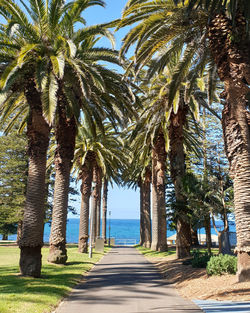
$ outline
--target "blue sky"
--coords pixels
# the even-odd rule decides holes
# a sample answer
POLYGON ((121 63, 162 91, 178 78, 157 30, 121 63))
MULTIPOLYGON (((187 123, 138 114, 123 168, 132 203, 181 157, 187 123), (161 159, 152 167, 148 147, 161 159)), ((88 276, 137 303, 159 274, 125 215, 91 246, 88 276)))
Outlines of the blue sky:
MULTIPOLYGON (((115 185, 113 189, 109 186, 108 201, 108 211, 111 211, 111 218, 119 219, 139 219, 139 190, 135 191, 130 189, 119 188, 115 185)), ((96 6, 88 9, 83 17, 87 20, 87 25, 90 25, 108 22, 115 19, 121 17, 121 13, 127 1, 125 0, 106 0, 106 7, 104 8, 96 6)), ((116 49, 120 48, 122 39, 125 35, 128 29, 128 28, 119 30, 115 35, 116 41, 116 49)), ((80 198, 78 202, 73 203, 73 206, 80 209, 80 198)), ((103 44, 110 48, 108 41, 103 41, 103 44)), ((72 215, 68 216, 72 218, 72 215)))

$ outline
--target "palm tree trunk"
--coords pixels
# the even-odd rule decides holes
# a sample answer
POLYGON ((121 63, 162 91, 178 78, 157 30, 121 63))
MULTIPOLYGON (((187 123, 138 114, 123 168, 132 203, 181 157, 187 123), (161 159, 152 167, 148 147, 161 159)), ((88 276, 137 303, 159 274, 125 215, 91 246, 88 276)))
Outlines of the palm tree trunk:
MULTIPOLYGON (((203 133, 204 131, 203 139, 203 181, 205 186, 208 186, 208 180, 207 161, 207 142, 206 133, 207 125, 206 121, 207 117, 206 110, 203 106, 203 133)), ((208 254, 211 255, 211 248, 212 244, 211 235, 211 230, 210 213, 208 209, 204 214, 204 224, 206 236, 206 245, 208 250, 208 254)))
POLYGON ((93 225, 93 231, 92 229, 93 235, 93 242, 97 241, 96 240, 97 230, 97 211, 98 193, 98 174, 99 176, 98 170, 98 166, 96 160, 93 163, 93 181, 95 184, 95 186, 92 192, 92 205, 91 205, 93 212, 92 211, 93 225))
POLYGON ((144 245, 145 241, 145 226, 144 209, 144 185, 142 181, 142 179, 141 177, 138 183, 140 190, 140 240, 139 245, 144 245))
POLYGON ((229 161, 231 175, 234 179, 234 196, 236 227, 237 237, 238 271, 237 273, 239 281, 250 281, 250 197, 249 193, 250 187, 250 132, 249 128, 250 124, 250 118, 248 110, 249 103, 248 99, 250 80, 250 65, 249 42, 245 30, 245 20, 239 12, 235 19, 235 26, 232 31, 231 22, 223 13, 216 15, 211 21, 209 28, 209 38, 211 51, 218 70, 219 77, 224 83, 225 89, 221 96, 225 99, 222 115, 222 123, 226 155, 229 161), (234 38, 239 39, 234 42, 234 38))
POLYGON ((41 248, 43 245, 44 210, 45 190, 45 179, 47 155, 47 151, 49 143, 49 138, 50 128, 46 122, 42 114, 42 105, 40 101, 40 94, 36 91, 35 86, 32 86, 26 94, 26 98, 30 108, 30 114, 27 126, 28 148, 29 162, 27 188, 22 228, 21 237, 18 242, 21 251, 20 256, 20 270, 21 274, 27 276, 40 277, 41 271, 41 248))
MULTIPOLYGON (((97 220, 96 222, 97 226, 97 230, 96 237, 99 238, 101 233, 101 228, 100 230, 101 222, 101 198, 102 184, 102 180, 101 173, 98 174, 100 174, 99 176, 98 191, 97 208, 97 218, 96 216, 97 220)), ((100 172, 100 167, 99 170, 100 172)))
POLYGON ((208 251, 209 254, 211 254, 211 248, 212 244, 211 235, 211 229, 210 218, 210 214, 209 212, 205 214, 204 219, 204 224, 206 236, 206 244, 208 251))
POLYGON ((143 202, 144 206, 143 208, 144 214, 144 241, 143 245, 147 248, 150 248, 151 246, 151 206, 150 195, 151 175, 151 171, 148 167, 146 170, 145 179, 143 183, 143 188, 144 194, 143 192, 144 198, 143 202))
POLYGON ((190 226, 190 222, 187 213, 187 200, 183 190, 183 185, 182 180, 185 175, 185 164, 184 141, 183 128, 186 120, 187 106, 182 102, 185 102, 181 99, 181 103, 178 110, 177 114, 172 113, 170 119, 171 123, 169 128, 170 148, 170 172, 172 181, 174 185, 176 199, 178 206, 179 211, 177 217, 177 231, 176 248, 177 258, 184 258, 190 256, 191 236, 190 226))
POLYGON ((103 193, 102 210, 102 239, 103 237, 105 244, 107 240, 106 232, 107 222, 107 207, 108 189, 108 182, 106 178, 104 178, 103 189, 103 193))
POLYGON ((195 229, 191 228, 191 234, 192 242, 192 246, 198 246, 199 244, 198 236, 198 232, 197 229, 195 229))
POLYGON ((94 235, 95 233, 95 239, 99 237, 100 237, 100 218, 101 200, 101 196, 102 182, 102 178, 101 169, 97 164, 96 167, 96 184, 94 196, 95 200, 94 206, 95 208, 95 230, 94 235))
POLYGON ((54 198, 51 229, 50 240, 50 247, 48 259, 48 262, 60 264, 65 264, 67 260, 66 239, 66 227, 67 219, 68 199, 70 176, 75 145, 76 125, 74 117, 70 119, 67 118, 63 107, 59 107, 59 120, 56 127, 56 135, 57 145, 54 162, 55 164, 55 183, 54 198))
POLYGON ((166 215, 165 192, 165 178, 166 164, 166 160, 165 141, 164 136, 161 131, 155 142, 155 144, 152 150, 152 208, 152 240, 151 249, 157 251, 167 251, 166 232, 166 215))
POLYGON ((81 188, 81 206, 80 217, 79 234, 78 251, 81 253, 87 253, 88 247, 89 222, 89 202, 91 194, 91 187, 93 175, 93 171, 91 157, 90 152, 88 152, 81 170, 79 177, 82 181, 81 188))
POLYGON ((21 219, 18 221, 17 230, 17 241, 18 243, 21 239, 22 235, 22 231, 23 219, 21 219))

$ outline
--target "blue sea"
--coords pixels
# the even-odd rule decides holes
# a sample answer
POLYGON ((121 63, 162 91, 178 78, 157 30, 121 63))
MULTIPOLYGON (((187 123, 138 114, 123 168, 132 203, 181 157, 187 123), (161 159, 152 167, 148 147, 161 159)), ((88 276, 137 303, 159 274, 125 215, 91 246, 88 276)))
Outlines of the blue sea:
MULTIPOLYGON (((110 237, 117 239, 133 239, 135 243, 139 243, 140 237, 140 223, 139 219, 111 219, 107 221, 107 239, 109 236, 109 225, 110 227, 110 237)), ((67 243, 78 243, 79 225, 79 218, 69 218, 67 224, 67 243)), ((50 224, 45 224, 44 235, 44 241, 45 243, 49 242, 50 228, 50 224)), ((170 237, 177 232, 167 229, 167 237, 170 237)), ((230 231, 235 233, 235 225, 232 221, 230 224, 230 231)), ((16 240, 16 235, 10 235, 8 239, 11 240, 16 240)), ((206 234, 204 228, 202 228, 198 231, 202 234, 206 234)), ((222 227, 222 222, 217 221, 218 227, 222 227)), ((216 234, 215 230, 212 228, 211 234, 216 234)), ((0 238, 1 240, 1 235, 0 238)))

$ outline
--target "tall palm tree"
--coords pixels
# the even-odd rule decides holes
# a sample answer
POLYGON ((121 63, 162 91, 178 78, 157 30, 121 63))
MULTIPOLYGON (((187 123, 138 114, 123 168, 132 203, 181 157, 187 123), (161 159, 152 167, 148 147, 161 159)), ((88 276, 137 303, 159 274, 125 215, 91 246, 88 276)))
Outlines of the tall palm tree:
MULTIPOLYGON (((189 42, 193 40, 195 32, 204 42, 206 41, 209 45, 213 60, 216 64, 220 79, 224 82, 225 90, 221 95, 224 106, 222 123, 226 153, 229 161, 231 174, 234 178, 236 223, 237 227, 238 277, 240 281, 249 280, 250 275, 249 234, 249 228, 240 221, 249 219, 249 183, 246 177, 249 172, 250 164, 249 149, 249 120, 247 108, 248 104, 249 86, 250 79, 249 60, 249 1, 245 0, 236 1, 232 0, 218 1, 214 0, 202 1, 195 0, 184 2, 179 0, 167 1, 158 1, 155 7, 150 6, 150 1, 142 2, 138 0, 130 0, 128 4, 128 15, 137 7, 137 14, 127 19, 133 22, 145 17, 144 23, 139 23, 134 32, 141 42, 149 34, 151 43, 156 39, 156 49, 152 50, 149 44, 144 45, 145 49, 141 49, 137 58, 142 60, 145 56, 153 53, 165 44, 163 39, 172 39, 174 52, 181 43, 180 39, 189 42), (173 10, 173 4, 177 4, 176 11, 183 12, 178 24, 168 27, 168 22, 174 17, 173 10), (149 26, 150 22, 149 17, 153 11, 158 13, 156 19, 151 18, 151 24, 157 31, 153 33, 149 26)), ((127 35, 128 41, 134 41, 133 34, 127 35)))
POLYGON ((152 178, 150 162, 151 164, 151 155, 150 150, 147 146, 143 145, 143 140, 138 136, 131 142, 129 139, 127 143, 132 147, 123 150, 125 151, 127 150, 130 156, 122 170, 122 179, 125 185, 135 188, 139 187, 140 193, 140 240, 139 244, 148 248, 152 247, 151 246, 151 181, 151 176, 152 178))
POLYGON ((107 235, 106 231, 107 227, 107 210, 108 192, 108 182, 107 178, 104 177, 103 183, 103 187, 102 208, 102 225, 101 236, 104 240, 105 244, 107 240, 107 235))
POLYGON ((207 36, 213 59, 217 66, 218 74, 220 78, 224 83, 224 93, 221 95, 224 100, 224 109, 222 115, 222 125, 223 129, 226 154, 229 162, 231 175, 234 179, 234 195, 236 226, 237 233, 238 275, 239 281, 250 281, 250 225, 249 220, 250 216, 249 195, 249 180, 245 177, 249 177, 250 165, 250 142, 248 105, 249 101, 250 69, 250 56, 249 52, 250 36, 249 23, 250 19, 249 8, 249 1, 243 0, 236 1, 230 0, 219 2, 212 0, 208 1, 200 1, 200 6, 197 8, 198 1, 189 1, 187 10, 191 13, 200 11, 206 14, 207 18, 204 22, 203 29, 207 36), (247 223, 242 223, 243 219, 247 223))
MULTIPOLYGON (((121 149, 123 144, 115 130, 113 129, 111 124, 104 123, 104 130, 97 127, 94 133, 90 131, 87 121, 84 122, 79 129, 76 140, 75 163, 76 170, 79 172, 79 176, 82 180, 82 184, 87 192, 82 195, 82 201, 80 217, 79 242, 79 252, 87 252, 88 231, 89 209, 89 201, 91 186, 91 173, 88 171, 92 171, 93 175, 92 180, 94 180, 95 170, 99 171, 106 181, 110 181, 113 180, 117 182, 118 170, 121 168, 124 157, 121 149)), ((96 205, 98 194, 93 194, 93 211, 94 215, 93 219, 94 223, 94 229, 96 229, 96 205)), ((83 191, 82 187, 81 191, 83 191)))
MULTIPOLYGON (((139 21, 136 26, 132 28, 125 38, 121 52, 122 56, 132 44, 136 42, 135 55, 129 68, 133 66, 138 73, 142 67, 148 63, 156 52, 158 53, 157 59, 150 66, 149 76, 151 77, 157 72, 163 73, 163 80, 166 75, 166 68, 172 68, 171 80, 167 79, 164 86, 164 82, 159 92, 161 100, 159 103, 166 101, 167 117, 170 152, 170 163, 171 177, 174 184, 178 203, 182 205, 184 213, 186 210, 186 201, 182 186, 181 178, 185 175, 184 150, 184 128, 186 119, 186 115, 190 107, 192 114, 197 116, 197 111, 195 108, 197 104, 201 100, 199 94, 193 95, 193 91, 197 79, 202 73, 206 64, 209 62, 210 58, 207 48, 207 43, 201 35, 200 25, 204 19, 204 15, 196 13, 196 19, 192 25, 192 29, 186 27, 186 9, 184 5, 179 5, 178 9, 172 0, 160 1, 156 1, 154 5, 149 1, 142 2, 135 0, 130 0, 128 3, 119 26, 120 27, 132 24, 139 21), (182 86, 185 81, 186 87, 182 86)), ((190 247, 190 238, 189 221, 180 217, 178 221, 177 244, 177 257, 183 257, 189 255, 190 247)), ((155 111, 155 119, 159 112, 165 115, 164 110, 155 111)))
MULTIPOLYGON (((109 62, 114 64, 121 65, 117 51, 104 48, 96 48, 95 46, 99 37, 104 35, 112 40, 113 39, 107 29, 107 25, 94 25, 96 26, 86 27, 76 32, 70 32, 71 38, 71 46, 74 52, 75 59, 72 63, 74 67, 74 72, 70 66, 67 70, 67 78, 72 81, 73 74, 76 76, 74 86, 70 85, 63 89, 60 97, 65 100, 58 108, 56 124, 56 131, 57 147, 55 155, 56 173, 56 180, 54 196, 54 202, 50 242, 50 252, 48 258, 48 262, 59 263, 65 263, 67 259, 65 244, 66 244, 66 224, 69 182, 69 178, 74 152, 77 124, 80 114, 80 108, 85 118, 89 120, 89 124, 93 129, 94 121, 102 129, 102 120, 107 119, 112 121, 116 120, 120 121, 124 114, 130 114, 131 110, 130 107, 133 100, 127 82, 122 80, 122 76, 108 69, 104 65, 100 65, 99 61, 109 62), (64 104, 68 101, 67 105, 64 104)), ((96 185, 93 199, 100 199, 101 177, 101 171, 97 164, 93 168, 93 174, 97 184, 96 185)), ((78 18, 80 19, 81 10, 78 10, 78 18)), ((73 14, 72 19, 77 20, 73 14)), ((90 0, 89 4, 94 4, 90 0)), ((103 5, 102 1, 98 4, 103 5)), ((69 13, 68 20, 71 18, 69 13)), ((74 5, 72 10, 75 10, 74 5)))
POLYGON ((151 246, 152 237, 151 232, 151 201, 150 197, 151 193, 151 186, 152 172, 150 168, 151 167, 146 167, 145 172, 145 177, 143 181, 142 180, 143 198, 142 197, 143 205, 142 209, 143 223, 144 227, 143 229, 144 235, 143 233, 144 242, 142 243, 146 248, 150 248, 151 246))
MULTIPOLYGON (((78 251, 82 253, 87 253, 88 232, 89 220, 89 201, 91 194, 91 188, 93 176, 93 161, 95 157, 93 152, 89 150, 87 154, 86 152, 85 160, 82 164, 79 172, 78 177, 82 181, 80 189, 81 193, 81 200, 80 219, 79 234, 78 251)), ((81 163, 80 159, 76 162, 81 165, 81 163)))
MULTIPOLYGON (((160 181, 165 180, 166 166, 166 152, 169 152, 171 178, 175 187, 176 200, 182 208, 182 214, 178 216, 177 229, 177 256, 180 258, 189 255, 191 242, 190 225, 187 206, 182 184, 182 179, 185 174, 185 149, 192 149, 196 150, 195 145, 196 144, 191 132, 187 127, 187 115, 197 115, 197 106, 187 106, 184 101, 183 96, 178 95, 172 105, 168 102, 170 90, 169 88, 172 78, 171 70, 161 75, 155 75, 150 82, 152 87, 146 92, 145 99, 146 108, 137 126, 137 130, 146 128, 146 135, 144 135, 144 141, 149 137, 152 143, 153 163, 152 170, 154 174, 154 165, 160 181), (186 211, 186 218, 182 218, 185 216, 186 211)), ((162 194, 162 214, 166 215, 165 194, 165 186, 164 191, 158 187, 154 189, 154 185, 161 186, 156 181, 156 177, 153 173, 152 181, 153 187, 153 200, 155 195, 157 196, 162 194)), ((157 219, 153 219, 152 230, 152 243, 154 243, 154 233, 159 234, 156 227, 157 223, 157 219)), ((157 217, 157 211, 155 207, 155 214, 157 217)))
MULTIPOLYGON (((28 118, 20 124, 21 130, 27 121, 27 132, 29 143, 29 178, 28 182, 26 208, 24 214, 23 235, 19 242, 21 250, 20 267, 22 275, 40 276, 41 264, 41 249, 43 242, 44 191, 46 155, 49 141, 50 128, 62 121, 67 130, 75 130, 74 120, 79 114, 79 107, 83 107, 85 116, 98 118, 98 114, 93 110, 93 102, 97 104, 100 97, 96 97, 96 93, 103 94, 104 76, 109 76, 108 81, 114 82, 111 88, 116 89, 123 88, 117 98, 124 98, 124 94, 128 91, 124 84, 121 88, 117 80, 120 76, 104 68, 102 77, 98 71, 98 65, 90 69, 82 60, 88 59, 84 48, 86 43, 94 45, 92 37, 96 34, 106 35, 111 38, 110 34, 103 25, 88 28, 74 33, 74 25, 78 22, 84 22, 80 14, 87 7, 98 4, 103 5, 103 1, 79 0, 65 5, 62 0, 40 1, 31 0, 19 6, 13 1, 5 1, 0 2, 0 14, 6 21, 1 28, 1 109, 3 118, 10 115, 16 107, 20 111, 13 120, 17 120, 23 112, 28 112, 28 118), (77 78, 73 82, 72 77, 77 78)), ((99 59, 99 54, 104 55, 102 59, 117 63, 117 53, 106 49, 93 48, 89 64, 99 59)), ((110 102, 105 108, 105 114, 111 113, 114 100, 111 91, 110 95, 105 96, 110 102)), ((68 150, 67 156, 63 155, 66 161, 64 170, 58 163, 58 168, 67 173, 70 166, 69 161, 72 155, 68 150)), ((59 146, 57 152, 57 161, 63 149, 59 146)), ((62 129, 59 125, 56 131, 58 138, 62 129)), ((124 107, 120 104, 120 112, 124 112, 124 107)), ((100 109, 104 100, 99 100, 100 109)), ((66 203, 65 196, 62 202, 57 196, 60 202, 66 203)), ((113 113, 112 119, 118 114, 113 113)), ((67 177, 65 181, 67 186, 67 177)))
MULTIPOLYGON (((1 83, 3 118, 11 114, 14 107, 20 109, 14 120, 15 120, 24 112, 28 110, 27 127, 30 160, 29 165, 29 178, 27 192, 26 208, 24 213, 23 234, 19 242, 21 250, 20 267, 22 275, 40 276, 41 262, 41 248, 43 240, 44 192, 46 154, 49 141, 49 134, 51 126, 55 124, 55 116, 58 115, 58 120, 66 125, 70 121, 66 120, 65 103, 78 103, 72 94, 72 76, 65 74, 67 68, 67 74, 71 71, 80 83, 83 76, 75 54, 75 47, 70 38, 73 32, 74 23, 83 22, 79 13, 86 7, 96 4, 96 1, 77 1, 66 6, 62 0, 45 2, 31 0, 27 3, 22 2, 22 6, 18 6, 14 1, 1 1, 0 12, 6 21, 6 25, 2 25, 1 32, 1 56, 3 64, 2 68, 1 83)), ((82 32, 78 32, 76 39, 80 43, 84 40, 82 32)), ((86 94, 86 90, 78 91, 77 98, 81 94, 86 94)), ((73 125, 67 125, 68 130, 73 125)), ((22 122, 20 128, 26 124, 22 122)), ((59 135, 61 127, 56 133, 59 135)), ((73 114, 68 114, 71 119, 73 114)), ((102 1, 97 2, 102 5, 102 1)), ((102 30, 102 35, 106 32, 102 30)), ((74 124, 72 120, 69 124, 74 124)))
MULTIPOLYGON (((45 19, 40 25, 38 14, 40 9, 37 3, 29 2, 30 6, 29 10, 26 10, 27 14, 13 1, 1 1, 0 6, 0 13, 5 22, 1 25, 1 48, 0 52, 1 66, 1 108, 2 118, 5 118, 14 112, 17 107, 19 110, 13 120, 18 120, 24 112, 27 124, 28 150, 29 160, 28 179, 26 197, 26 203, 22 228, 22 234, 18 243, 21 251, 20 256, 20 270, 23 275, 39 277, 41 270, 41 248, 43 244, 43 229, 45 186, 46 156, 49 142, 50 124, 50 117, 44 99, 49 98, 50 94, 48 88, 42 88, 41 84, 42 80, 46 78, 45 72, 41 72, 40 63, 48 64, 50 57, 45 48, 47 44, 43 35, 46 23, 45 19)), ((20 122, 20 128, 23 128, 24 122, 20 122)), ((45 14, 49 15, 48 10, 45 14)))
MULTIPOLYGON (((135 122, 135 126, 130 137, 130 141, 132 142, 132 149, 135 161, 135 166, 143 169, 142 174, 149 165, 148 161, 152 162, 152 238, 151 249, 161 251, 167 251, 166 236, 166 218, 165 189, 166 155, 165 147, 167 138, 167 129, 165 126, 165 120, 159 117, 157 113, 157 117, 153 117, 153 112, 157 111, 155 103, 153 103, 153 93, 148 91, 146 86, 142 84, 140 89, 144 91, 144 95, 140 98, 145 109, 141 113, 139 119, 135 122), (150 159, 148 154, 151 154, 150 159)), ((138 175, 139 186, 141 191, 141 227, 144 231, 144 213, 145 213, 143 200, 144 198, 144 185, 148 179, 143 174, 138 175)), ((144 232, 141 240, 144 241, 144 232)))

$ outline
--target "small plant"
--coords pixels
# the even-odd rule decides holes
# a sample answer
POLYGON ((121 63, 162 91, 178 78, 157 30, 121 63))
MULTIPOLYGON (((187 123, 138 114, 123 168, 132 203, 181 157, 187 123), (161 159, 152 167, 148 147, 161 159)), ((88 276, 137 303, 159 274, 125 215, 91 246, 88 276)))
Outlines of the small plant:
POLYGON ((227 273, 230 274, 236 274, 237 268, 237 257, 229 255, 225 255, 219 254, 218 256, 214 256, 210 258, 210 260, 207 264, 207 268, 206 268, 208 276, 209 275, 222 275, 227 273))
POLYGON ((193 253, 193 259, 191 261, 192 267, 195 268, 206 268, 207 264, 211 257, 207 252, 204 253, 200 253, 199 250, 194 250, 193 253))

